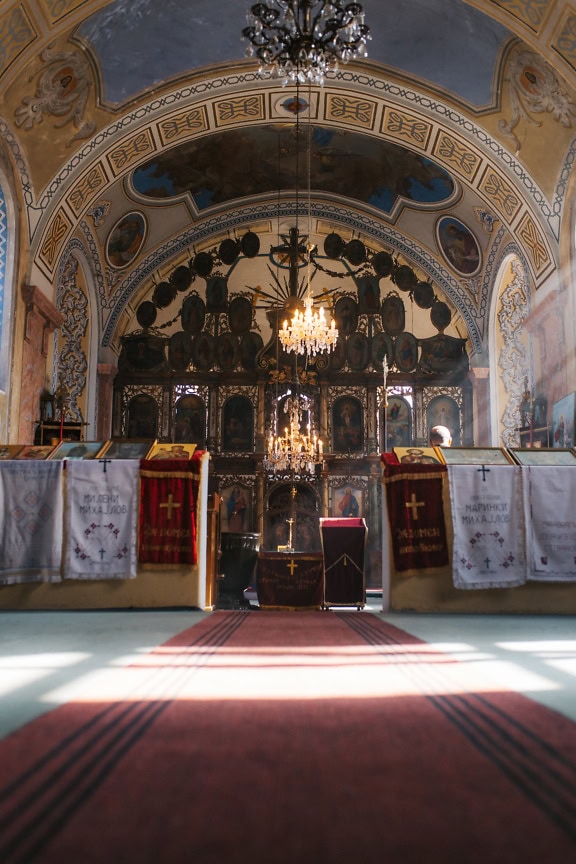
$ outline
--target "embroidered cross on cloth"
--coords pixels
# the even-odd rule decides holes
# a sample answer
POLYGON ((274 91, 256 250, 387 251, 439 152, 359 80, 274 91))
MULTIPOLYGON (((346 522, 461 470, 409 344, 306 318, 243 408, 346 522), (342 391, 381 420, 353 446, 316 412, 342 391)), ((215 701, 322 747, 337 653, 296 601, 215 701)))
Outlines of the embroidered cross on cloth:
POLYGON ((196 547, 196 508, 200 479, 201 453, 197 451, 190 460, 141 460, 141 473, 139 562, 159 565, 174 564, 195 564, 197 560, 196 547))
POLYGON ((523 498, 522 467, 512 465, 493 465, 489 467, 473 465, 448 465, 451 512, 454 536, 452 566, 455 587, 466 589, 504 588, 522 585, 526 580, 525 529, 523 498))
POLYGON ((406 576, 449 565, 449 556, 444 509, 445 488, 447 475, 445 466, 433 466, 426 464, 385 464, 383 480, 385 488, 394 564, 396 571, 406 576))

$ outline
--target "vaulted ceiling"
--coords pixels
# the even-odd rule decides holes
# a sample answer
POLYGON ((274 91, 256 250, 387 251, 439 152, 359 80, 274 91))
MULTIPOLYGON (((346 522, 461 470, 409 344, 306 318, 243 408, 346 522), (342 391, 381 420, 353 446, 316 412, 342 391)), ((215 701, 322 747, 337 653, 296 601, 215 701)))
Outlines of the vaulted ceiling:
MULTIPOLYGON (((0 120, 4 163, 14 177, 13 191, 21 209, 21 257, 28 280, 54 299, 69 253, 82 260, 92 295, 92 315, 102 355, 117 352, 119 337, 138 325, 136 311, 157 283, 201 250, 254 230, 267 250, 297 221, 322 250, 328 234, 360 240, 373 251, 387 250, 428 281, 453 309, 455 332, 468 338, 473 363, 485 356, 491 298, 500 264, 511 249, 522 261, 529 284, 543 296, 561 281, 574 149, 576 66, 576 13, 568 3, 544 0, 363 0, 372 37, 367 59, 330 74, 323 87, 283 88, 278 82, 260 78, 241 37, 248 5, 238 0, 3 0, 0 9, 0 120)), ((237 291, 270 285, 269 259, 265 256, 236 271, 237 291)), ((326 269, 345 279, 347 263, 328 260, 326 269)))

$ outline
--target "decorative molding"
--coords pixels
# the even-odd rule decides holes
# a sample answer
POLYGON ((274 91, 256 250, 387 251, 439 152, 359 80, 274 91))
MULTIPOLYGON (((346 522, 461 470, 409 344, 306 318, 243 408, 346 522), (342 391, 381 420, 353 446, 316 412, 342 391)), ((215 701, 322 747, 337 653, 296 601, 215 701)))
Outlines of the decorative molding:
POLYGON ((79 403, 85 394, 87 383, 88 362, 83 346, 88 329, 88 299, 77 282, 78 262, 70 250, 66 260, 61 269, 57 297, 57 304, 63 315, 63 322, 58 335, 55 363, 55 375, 59 387, 63 388, 67 398, 66 411, 69 419, 76 422, 83 422, 83 417, 79 403))
POLYGON ((528 348, 525 342, 525 325, 530 309, 530 294, 523 267, 519 259, 513 259, 512 264, 513 278, 501 293, 497 313, 497 322, 504 342, 498 358, 498 365, 502 373, 501 378, 504 389, 507 395, 507 402, 501 420, 503 429, 501 438, 505 446, 518 446, 519 441, 518 430, 520 404, 524 390, 524 377, 530 378, 530 364, 528 348))
POLYGON ((538 33, 547 15, 550 5, 550 0, 491 0, 492 4, 499 7, 524 24, 531 29, 534 33, 538 33))

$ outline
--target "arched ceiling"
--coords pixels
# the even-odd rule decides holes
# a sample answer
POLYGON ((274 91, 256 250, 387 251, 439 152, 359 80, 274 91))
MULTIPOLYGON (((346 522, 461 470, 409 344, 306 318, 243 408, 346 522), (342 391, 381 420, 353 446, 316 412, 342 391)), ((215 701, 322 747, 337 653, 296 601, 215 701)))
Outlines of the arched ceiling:
MULTIPOLYGON (((534 288, 550 284, 558 271, 563 214, 572 163, 576 53, 567 38, 576 24, 570 5, 556 0, 403 0, 363 0, 372 36, 368 59, 329 76, 323 88, 283 89, 278 83, 260 79, 240 37, 248 5, 236 0, 4 0, 0 10, 0 122, 6 157, 17 177, 29 247, 29 279, 53 296, 68 253, 79 250, 94 286, 102 345, 112 345, 133 325, 135 309, 157 281, 199 250, 254 228, 269 247, 299 219, 321 249, 325 236, 336 229, 347 240, 359 236, 373 250, 387 249, 431 282, 458 313, 459 332, 471 340, 471 351, 481 355, 486 337, 491 290, 500 259, 511 248, 519 255, 534 288), (128 263, 111 260, 110 236, 126 215, 136 212, 144 218, 143 242, 128 263), (459 243, 472 239, 474 268, 457 261, 444 240, 454 228, 462 229, 459 243)), ((240 278, 240 290, 269 282, 268 260, 240 278)))
MULTIPOLYGON (((239 38, 250 3, 234 2, 215 3, 211 0, 129 0, 116 0, 86 19, 75 33, 87 44, 98 61, 102 82, 102 101, 111 106, 120 106, 171 78, 175 79, 204 66, 235 64, 244 56, 247 43, 239 38)), ((513 34, 506 27, 462 0, 405 0, 401 3, 366 0, 363 5, 371 31, 369 59, 454 94, 478 109, 494 104, 498 57, 513 34), (475 75, 468 74, 472 64, 475 75)))

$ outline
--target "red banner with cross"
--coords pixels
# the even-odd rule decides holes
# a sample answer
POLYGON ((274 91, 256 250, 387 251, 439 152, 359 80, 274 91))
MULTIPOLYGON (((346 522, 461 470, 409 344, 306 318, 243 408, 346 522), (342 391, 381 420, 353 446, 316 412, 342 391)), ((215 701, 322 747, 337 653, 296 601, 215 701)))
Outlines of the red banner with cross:
POLYGON ((383 481, 385 486, 387 507, 395 569, 405 576, 446 565, 450 562, 445 515, 445 503, 447 496, 447 474, 445 466, 431 466, 427 464, 385 464, 383 481))
POLYGON ((189 460, 142 460, 140 470, 141 485, 140 498, 139 542, 139 562, 146 564, 196 564, 196 508, 200 477, 201 453, 196 454, 189 460))

